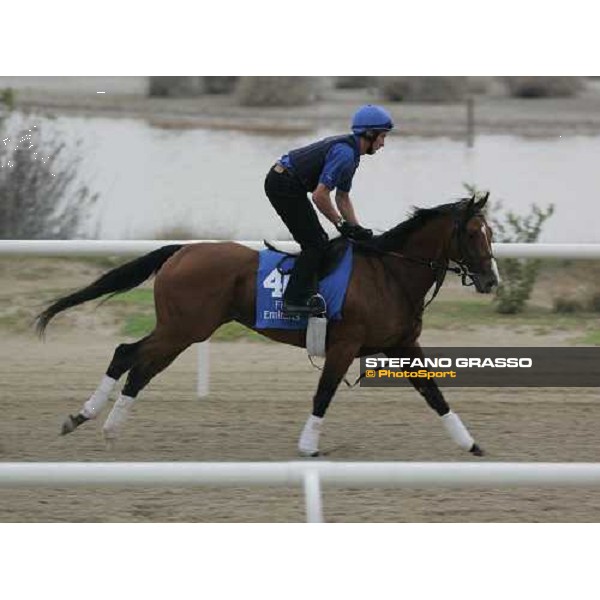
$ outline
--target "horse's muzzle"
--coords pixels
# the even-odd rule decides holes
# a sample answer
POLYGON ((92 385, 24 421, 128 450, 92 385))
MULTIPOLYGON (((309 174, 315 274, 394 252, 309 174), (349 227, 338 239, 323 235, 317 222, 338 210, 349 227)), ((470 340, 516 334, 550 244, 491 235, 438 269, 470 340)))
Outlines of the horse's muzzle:
POLYGON ((471 277, 478 293, 488 294, 492 292, 494 288, 498 286, 499 282, 494 272, 484 274, 476 273, 471 273, 471 277))

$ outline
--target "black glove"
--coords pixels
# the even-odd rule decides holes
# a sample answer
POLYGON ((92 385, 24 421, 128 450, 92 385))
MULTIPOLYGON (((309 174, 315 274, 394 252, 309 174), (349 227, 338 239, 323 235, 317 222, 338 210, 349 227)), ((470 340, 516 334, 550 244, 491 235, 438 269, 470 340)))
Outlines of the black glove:
POLYGON ((365 228, 357 224, 356 225, 348 223, 347 221, 343 221, 337 228, 341 235, 346 238, 357 241, 363 241, 370 240, 373 236, 373 230, 365 228))

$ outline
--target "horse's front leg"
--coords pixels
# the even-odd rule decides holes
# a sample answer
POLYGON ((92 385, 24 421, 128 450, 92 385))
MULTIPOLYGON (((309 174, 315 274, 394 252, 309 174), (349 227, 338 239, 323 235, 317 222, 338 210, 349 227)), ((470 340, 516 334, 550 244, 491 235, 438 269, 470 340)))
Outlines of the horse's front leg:
POLYGON ((360 342, 340 339, 334 343, 327 349, 324 367, 313 402, 313 412, 308 418, 301 434, 298 445, 298 449, 301 455, 315 457, 319 455, 319 441, 323 420, 326 412, 339 384, 353 361, 361 345, 360 342))
MULTIPOLYGON (((427 403, 441 418, 442 424, 454 442, 463 449, 468 451, 476 456, 483 456, 484 452, 481 447, 477 444, 458 415, 451 410, 436 382, 431 379, 413 378, 409 378, 411 383, 418 392, 423 396, 427 403)), ((385 353, 389 357, 397 357, 424 358, 424 354, 419 344, 415 343, 410 349, 404 348, 400 348, 385 353)))

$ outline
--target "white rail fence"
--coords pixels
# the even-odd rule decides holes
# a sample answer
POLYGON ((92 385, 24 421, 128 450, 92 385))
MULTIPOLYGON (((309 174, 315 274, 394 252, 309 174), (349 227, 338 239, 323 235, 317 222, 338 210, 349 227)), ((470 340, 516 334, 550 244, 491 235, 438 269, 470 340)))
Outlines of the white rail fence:
MULTIPOLYGON (((167 245, 175 244, 206 243, 215 243, 223 240, 131 240, 127 241, 117 240, 0 240, 0 255, 43 256, 137 256, 167 245)), ((588 260, 593 259, 600 259, 600 244, 552 244, 498 243, 493 245, 494 254, 499 258, 555 258, 588 260)), ((196 391, 199 398, 206 397, 209 393, 209 347, 207 341, 198 345, 198 370, 196 391)), ((264 248, 264 242, 253 240, 235 242, 259 251, 264 248)), ((275 242, 280 249, 291 251, 298 250, 298 245, 293 241, 275 242)))
POLYGON ((321 485, 336 488, 399 488, 404 489, 465 488, 581 487, 600 488, 600 464, 591 463, 448 463, 374 462, 370 463, 298 462, 264 463, 257 462, 237 463, 179 463, 175 462, 153 463, 136 462, 126 463, 0 463, 0 488, 140 488, 180 487, 191 488, 216 486, 226 487, 303 486, 307 522, 320 522, 324 521, 321 485))
MULTIPOLYGON (((125 256, 142 254, 164 246, 173 244, 212 243, 222 242, 224 240, 132 240, 128 241, 110 240, 0 240, 0 255, 70 256, 125 256)), ((497 243, 493 245, 494 254, 499 258, 552 258, 575 259, 600 259, 600 244, 586 243, 571 243, 557 244, 537 243, 533 244, 521 243, 497 243)), ((235 242, 259 251, 264 248, 264 242, 244 240, 235 242)), ((284 250, 298 250, 298 244, 290 241, 273 242, 284 250)))

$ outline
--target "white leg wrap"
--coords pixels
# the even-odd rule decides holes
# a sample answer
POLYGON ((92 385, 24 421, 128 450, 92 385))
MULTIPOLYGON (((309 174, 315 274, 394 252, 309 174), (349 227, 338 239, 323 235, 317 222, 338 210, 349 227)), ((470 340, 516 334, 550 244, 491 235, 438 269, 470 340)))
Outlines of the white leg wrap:
POLYGON ((301 434, 298 445, 298 449, 301 455, 306 456, 312 456, 318 453, 319 449, 319 440, 323 419, 323 418, 311 415, 308 418, 301 434))
POLYGON ((109 396, 116 382, 116 380, 105 375, 102 379, 98 387, 89 399, 83 406, 81 413, 84 416, 89 419, 93 419, 97 417, 104 408, 109 400, 109 396))
POLYGON ((444 426, 452 439, 456 443, 462 448, 466 450, 470 450, 474 444, 474 440, 462 422, 459 416, 451 411, 441 417, 444 426))
POLYGON ((118 435, 119 430, 124 424, 135 401, 135 399, 121 394, 115 403, 104 424, 103 428, 103 432, 105 439, 110 440, 115 439, 118 435))

